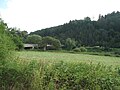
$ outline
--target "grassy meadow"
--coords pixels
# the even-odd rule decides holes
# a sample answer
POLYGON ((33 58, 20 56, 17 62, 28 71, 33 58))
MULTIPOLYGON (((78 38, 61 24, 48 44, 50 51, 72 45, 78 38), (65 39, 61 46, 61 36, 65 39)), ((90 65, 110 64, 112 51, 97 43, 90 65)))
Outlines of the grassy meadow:
POLYGON ((19 57, 20 58, 24 60, 39 60, 37 61, 41 60, 53 62, 61 61, 74 63, 78 63, 82 62, 86 63, 90 64, 88 63, 99 64, 97 63, 103 64, 109 66, 117 67, 120 66, 120 57, 116 57, 102 56, 95 55, 81 54, 66 53, 58 52, 47 52, 31 51, 20 51, 22 52, 17 52, 17 54, 19 57))

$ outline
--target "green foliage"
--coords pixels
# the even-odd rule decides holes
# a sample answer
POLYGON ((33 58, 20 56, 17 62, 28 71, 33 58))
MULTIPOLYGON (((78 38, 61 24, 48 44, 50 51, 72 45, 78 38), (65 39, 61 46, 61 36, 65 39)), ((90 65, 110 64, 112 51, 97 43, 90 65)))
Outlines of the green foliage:
POLYGON ((38 35, 28 35, 27 40, 26 38, 26 43, 33 44, 40 44, 42 40, 42 37, 38 35))
POLYGON ((20 33, 20 37, 21 37, 23 42, 25 43, 25 41, 28 35, 28 32, 26 31, 21 31, 20 33))
POLYGON ((65 46, 67 50, 72 50, 75 46, 76 48, 76 44, 75 40, 70 39, 72 38, 67 38, 65 44, 65 46))
POLYGON ((79 47, 81 48, 77 48, 73 49, 73 51, 78 52, 87 52, 87 49, 84 47, 79 47))
POLYGON ((0 24, 0 61, 9 59, 11 56, 11 51, 14 50, 14 45, 11 39, 7 33, 7 31, 6 33, 7 27, 6 25, 1 19, 0 24))
POLYGON ((9 28, 8 30, 11 35, 12 33, 13 37, 15 35, 16 37, 16 35, 21 38, 24 43, 27 36, 28 36, 28 32, 26 31, 20 31, 20 29, 14 28, 9 28))
POLYGON ((99 46, 111 48, 115 48, 113 47, 119 48, 120 46, 120 22, 119 24, 120 20, 120 12, 113 12, 104 16, 100 15, 98 20, 96 21, 91 21, 89 17, 87 17, 83 20, 74 20, 59 26, 48 28, 36 31, 31 33, 31 34, 35 34, 40 35, 43 37, 46 36, 50 36, 55 37, 60 40, 61 43, 64 44, 65 44, 66 41, 64 41, 68 38, 72 38, 70 39, 77 41, 78 45, 80 44, 81 45, 93 47, 94 46, 99 46))
POLYGON ((90 52, 100 52, 104 51, 104 48, 103 47, 95 46, 93 47, 86 47, 89 53, 90 52))
POLYGON ((49 36, 45 37, 43 37, 42 42, 40 46, 44 47, 44 50, 49 49, 60 49, 61 45, 60 41, 59 40, 49 36), (49 46, 48 47, 48 45, 49 45, 49 46))
POLYGON ((1 88, 0 86, 0 90, 11 90, 15 89, 19 90, 26 89, 30 89, 31 87, 33 77, 34 73, 34 69, 37 67, 35 66, 37 63, 35 65, 34 61, 29 63, 25 62, 27 63, 24 63, 24 66, 20 66, 23 64, 21 63, 20 62, 11 60, 12 61, 8 61, 4 67, 0 68, 0 82, 1 80, 0 84, 1 88))
POLYGON ((117 51, 113 53, 116 53, 114 54, 120 55, 120 51, 117 51))
POLYGON ((7 31, 12 39, 14 43, 16 46, 16 50, 22 50, 23 48, 23 40, 22 40, 24 37, 22 31, 18 30, 15 28, 8 28, 8 31, 7 31))
POLYGON ((87 49, 84 47, 80 47, 80 51, 83 52, 87 52, 87 49))
POLYGON ((73 49, 73 51, 77 52, 81 52, 80 48, 77 48, 73 49))
POLYGON ((25 60, 21 61, 19 60, 15 60, 17 61, 8 62, 8 66, 7 64, 6 67, 0 68, 0 83, 1 85, 0 90, 14 90, 12 89, 19 90, 60 90, 78 90, 82 89, 87 90, 105 90, 103 89, 110 90, 118 90, 120 86, 120 79, 119 68, 114 70, 112 68, 104 66, 100 64, 95 65, 91 64, 79 63, 66 63, 62 61, 60 62, 51 62, 39 61, 41 62, 33 61, 29 61, 29 62, 25 60))
POLYGON ((16 50, 22 50, 23 48, 23 43, 21 39, 19 39, 21 38, 17 36, 13 36, 12 39, 14 42, 16 46, 16 50))

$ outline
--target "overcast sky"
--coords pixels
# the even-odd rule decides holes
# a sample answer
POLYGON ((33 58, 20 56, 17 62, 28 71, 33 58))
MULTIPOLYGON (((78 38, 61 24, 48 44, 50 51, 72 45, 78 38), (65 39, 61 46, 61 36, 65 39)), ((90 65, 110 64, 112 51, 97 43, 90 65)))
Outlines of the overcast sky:
POLYGON ((110 13, 114 11, 120 11, 120 0, 0 0, 0 13, 3 20, 7 23, 8 23, 9 27, 16 27, 21 29, 22 30, 26 30, 29 32, 46 28, 63 24, 70 21, 70 20, 74 20, 76 19, 78 20, 83 19, 88 16, 92 19, 93 19, 97 20, 99 15, 100 14, 104 15, 108 13, 110 13))

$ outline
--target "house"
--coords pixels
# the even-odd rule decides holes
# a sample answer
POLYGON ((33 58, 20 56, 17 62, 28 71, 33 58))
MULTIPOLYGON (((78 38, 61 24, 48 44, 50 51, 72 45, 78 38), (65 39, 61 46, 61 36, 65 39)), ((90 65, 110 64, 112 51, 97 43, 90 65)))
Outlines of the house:
POLYGON ((38 44, 24 44, 24 49, 33 49, 38 48, 38 44))

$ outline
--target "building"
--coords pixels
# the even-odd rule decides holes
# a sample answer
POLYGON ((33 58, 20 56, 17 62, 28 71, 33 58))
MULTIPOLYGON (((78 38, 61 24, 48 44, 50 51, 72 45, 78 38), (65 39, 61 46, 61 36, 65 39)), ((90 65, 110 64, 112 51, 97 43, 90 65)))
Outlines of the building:
POLYGON ((38 44, 24 44, 24 49, 33 49, 38 48, 38 44))

